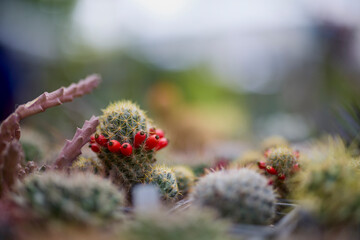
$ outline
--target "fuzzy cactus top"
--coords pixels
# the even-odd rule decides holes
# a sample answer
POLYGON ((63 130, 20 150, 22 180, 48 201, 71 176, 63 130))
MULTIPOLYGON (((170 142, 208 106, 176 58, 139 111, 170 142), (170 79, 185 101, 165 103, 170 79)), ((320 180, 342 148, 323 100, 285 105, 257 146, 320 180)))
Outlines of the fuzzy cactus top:
POLYGON ((266 224, 270 223, 275 214, 275 195, 266 178, 258 173, 248 169, 241 169, 237 170, 233 169, 214 172, 202 177, 194 188, 191 197, 194 200, 195 204, 212 207, 219 211, 222 216, 227 217, 238 223, 251 224, 266 224))
POLYGON ((278 148, 270 149, 266 162, 267 165, 272 167, 276 170, 277 174, 288 176, 291 174, 294 169, 295 164, 297 164, 296 157, 292 149, 284 147, 280 147, 278 148))
POLYGON ((195 182, 195 175, 192 170, 188 167, 184 166, 175 166, 174 168, 174 172, 176 177, 179 189, 180 192, 182 196, 186 196, 191 190, 195 182))
POLYGON ((23 183, 19 183, 16 187, 14 196, 13 197, 16 202, 25 208, 30 210, 36 215, 40 217, 70 221, 89 224, 97 224, 109 219, 113 219, 118 217, 119 212, 115 210, 120 206, 124 206, 124 197, 111 182, 102 178, 92 174, 76 173, 69 175, 59 172, 48 171, 42 174, 34 174, 29 176, 24 179, 23 183))

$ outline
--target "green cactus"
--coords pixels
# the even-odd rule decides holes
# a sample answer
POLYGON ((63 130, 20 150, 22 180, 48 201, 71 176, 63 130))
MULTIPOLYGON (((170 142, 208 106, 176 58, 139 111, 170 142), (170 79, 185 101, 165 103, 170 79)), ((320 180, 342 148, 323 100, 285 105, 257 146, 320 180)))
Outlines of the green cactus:
POLYGON ((135 221, 125 225, 120 239, 131 240, 177 240, 193 239, 200 240, 226 240, 230 239, 226 231, 230 228, 229 223, 221 220, 215 220, 215 215, 211 212, 192 209, 192 211, 186 211, 178 212, 175 214, 167 214, 161 211, 141 215, 136 217, 135 221))
POLYGON ((71 170, 86 172, 91 172, 95 174, 99 174, 103 172, 104 171, 103 168, 102 164, 98 159, 89 157, 84 157, 82 156, 72 163, 71 170))
POLYGON ((336 226, 349 224, 355 226, 360 225, 360 192, 357 190, 360 189, 360 177, 358 169, 353 163, 359 163, 360 158, 353 158, 341 139, 337 138, 329 138, 329 142, 321 144, 324 151, 327 145, 327 151, 309 156, 311 161, 306 164, 305 170, 300 172, 294 178, 300 183, 292 195, 295 199, 300 200, 301 204, 308 210, 313 213, 322 224, 327 225, 332 225, 336 226))
MULTIPOLYGON (((122 144, 126 142, 132 144, 133 146, 135 134, 140 131, 148 132, 149 125, 150 121, 142 110, 136 105, 128 101, 120 101, 109 105, 103 112, 103 114, 100 118, 100 123, 98 127, 97 133, 103 135, 109 140, 117 140, 122 144)), ((117 178, 116 182, 123 186, 128 192, 134 184, 143 183, 146 174, 152 171, 152 165, 155 163, 156 159, 154 158, 155 152, 154 150, 146 150, 143 143, 139 148, 133 148, 133 154, 126 156, 110 152, 107 148, 101 148, 101 150, 98 154, 99 159, 101 159, 108 175, 111 171, 114 171, 117 178)))
POLYGON ((59 172, 49 171, 42 174, 36 174, 30 175, 24 179, 23 183, 19 183, 16 187, 13 199, 21 206, 31 211, 36 215, 48 219, 54 219, 77 222, 87 224, 98 224, 105 220, 118 218, 121 214, 116 210, 118 206, 124 205, 124 197, 111 182, 95 175, 91 174, 78 173, 69 175, 59 172))
POLYGON ((195 176, 192 170, 189 168, 185 166, 175 166, 174 169, 173 168, 175 174, 178 186, 180 193, 183 197, 187 195, 189 193, 195 182, 195 176))
POLYGON ((297 187, 297 182, 293 180, 293 175, 300 169, 299 166, 296 155, 292 149, 284 147, 280 147, 278 148, 270 149, 267 154, 266 164, 267 168, 272 167, 277 171, 274 173, 265 169, 265 174, 273 180, 273 186, 277 193, 281 198, 287 198, 293 189, 297 187))
POLYGON ((177 181, 174 171, 169 168, 162 166, 155 166, 152 170, 150 174, 147 174, 145 178, 145 182, 148 183, 154 184, 159 187, 161 195, 164 200, 176 200, 178 196, 179 192, 177 181))
POLYGON ((191 197, 196 205, 214 207, 223 217, 227 217, 238 223, 249 224, 258 224, 262 225, 269 224, 275 215, 275 195, 266 178, 255 171, 243 168, 238 170, 224 170, 208 174, 199 180, 192 193, 191 197))

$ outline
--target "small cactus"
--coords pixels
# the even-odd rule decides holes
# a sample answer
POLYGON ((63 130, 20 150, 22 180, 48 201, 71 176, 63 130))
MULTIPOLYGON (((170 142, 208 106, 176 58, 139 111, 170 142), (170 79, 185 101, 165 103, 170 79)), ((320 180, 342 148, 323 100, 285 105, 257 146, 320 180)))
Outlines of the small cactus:
POLYGON ((253 165, 257 166, 256 165, 259 161, 263 161, 264 159, 263 153, 262 155, 261 152, 255 151, 247 151, 238 158, 233 161, 230 165, 230 168, 245 167, 249 167, 253 165))
POLYGON ((189 168, 185 166, 176 166, 174 167, 174 171, 176 178, 177 182, 180 193, 183 197, 187 195, 189 193, 195 182, 195 176, 192 170, 189 168))
POLYGON ((215 220, 215 217, 212 212, 195 210, 193 208, 192 211, 185 211, 174 214, 167 214, 162 211, 159 211, 148 214, 143 214, 139 216, 136 216, 135 220, 129 224, 124 226, 123 234, 121 239, 132 240, 178 240, 192 239, 201 240, 228 240, 230 239, 227 232, 229 227, 229 223, 221 220, 215 220))
POLYGON ((230 170, 225 170, 211 173, 201 178, 195 187, 190 197, 194 200, 194 203, 203 206, 207 206, 215 208, 224 217, 228 217, 237 223, 250 224, 258 224, 262 225, 269 224, 275 215, 275 195, 266 178, 260 174, 248 169, 230 170))
POLYGON ((176 200, 178 196, 179 192, 177 181, 174 171, 169 168, 162 166, 155 166, 152 170, 150 174, 146 175, 145 180, 146 183, 149 183, 154 184, 159 187, 161 195, 164 200, 176 200))
POLYGON ((99 174, 103 172, 103 168, 102 164, 98 159, 89 157, 82 157, 82 156, 72 163, 71 170, 86 172, 91 172, 95 174, 99 174))
POLYGON ((153 164, 156 162, 155 155, 156 151, 160 149, 157 145, 161 139, 162 141, 161 149, 164 145, 165 141, 167 145, 167 140, 156 135, 156 130, 149 128, 151 121, 141 109, 136 105, 128 101, 120 101, 109 105, 103 112, 103 114, 100 118, 100 123, 98 127, 97 133, 94 138, 94 142, 90 144, 91 149, 96 152, 99 158, 103 163, 107 175, 115 172, 116 178, 114 182, 119 184, 129 192, 133 185, 139 183, 143 183, 145 176, 151 172, 153 164))
POLYGON ((299 154, 297 151, 293 151, 292 149, 283 147, 278 147, 280 148, 276 148, 268 150, 266 154, 267 158, 265 162, 258 162, 258 167, 263 170, 266 175, 270 178, 272 178, 272 183, 277 192, 282 198, 286 198, 294 186, 294 182, 291 179, 294 173, 298 171, 300 167, 298 162, 299 154))
POLYGON ((29 176, 24 179, 23 183, 18 183, 15 190, 16 194, 12 198, 21 206, 32 211, 36 215, 40 217, 58 219, 69 221, 69 220, 81 223, 95 224, 99 223, 103 220, 112 219, 118 217, 116 209, 119 206, 124 205, 124 199, 122 194, 110 182, 95 175, 79 173, 69 175, 59 172, 48 171, 42 174, 34 174, 29 176))

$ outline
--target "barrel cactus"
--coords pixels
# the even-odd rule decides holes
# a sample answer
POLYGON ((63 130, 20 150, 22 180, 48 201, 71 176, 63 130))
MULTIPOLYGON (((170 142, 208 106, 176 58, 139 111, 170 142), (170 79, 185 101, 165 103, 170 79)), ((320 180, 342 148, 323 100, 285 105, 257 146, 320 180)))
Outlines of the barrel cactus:
POLYGON ((178 197, 179 191, 177 182, 175 174, 171 169, 163 166, 155 166, 152 170, 150 174, 146 175, 145 180, 146 183, 153 184, 159 187, 161 195, 164 200, 174 200, 178 197))
POLYGON ((245 169, 238 169, 225 170, 211 173, 201 178, 195 187, 191 195, 191 197, 195 204, 202 206, 208 206, 217 210, 224 217, 230 218, 236 223, 265 225, 270 223, 275 214, 275 195, 271 186, 269 186, 266 178, 255 171, 243 168, 245 169))
POLYGON ((160 129, 150 128, 151 121, 141 109, 135 104, 129 101, 120 101, 109 105, 106 109, 103 110, 103 114, 100 118, 100 123, 98 127, 97 132, 93 137, 90 146, 93 151, 97 153, 98 157, 102 161, 105 168, 106 174, 114 176, 114 182, 122 186, 129 192, 132 186, 138 183, 143 183, 145 176, 151 172, 153 164, 156 162, 155 153, 169 143, 160 129))
POLYGON ((175 166, 174 168, 174 172, 176 177, 178 186, 180 193, 183 197, 187 195, 189 193, 195 182, 195 175, 192 170, 188 167, 184 166, 175 166))
POLYGON ((185 211, 174 214, 167 214, 162 211, 154 212, 150 214, 137 215, 134 221, 125 226, 120 239, 133 240, 179 240, 189 239, 204 240, 226 240, 230 239, 227 233, 229 227, 228 223, 222 220, 216 220, 213 212, 194 210, 190 211, 185 211))
POLYGON ((19 183, 16 187, 13 199, 21 206, 32 211, 35 215, 43 218, 77 222, 87 224, 97 224, 109 219, 115 219, 120 217, 119 212, 115 210, 120 206, 124 205, 124 197, 111 182, 95 175, 91 174, 78 173, 69 175, 59 172, 49 171, 42 174, 36 174, 30 175, 24 179, 23 183, 19 183))

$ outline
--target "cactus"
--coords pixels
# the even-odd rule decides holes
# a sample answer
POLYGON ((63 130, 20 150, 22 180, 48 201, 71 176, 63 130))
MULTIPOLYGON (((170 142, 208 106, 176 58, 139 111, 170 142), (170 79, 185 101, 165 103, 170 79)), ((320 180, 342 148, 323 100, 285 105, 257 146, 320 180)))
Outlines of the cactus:
POLYGON ((145 178, 145 182, 148 183, 154 184, 159 187, 161 195, 164 200, 176 200, 178 196, 179 192, 178 186, 174 171, 173 171, 169 168, 162 166, 155 166, 152 170, 150 174, 147 174, 145 178))
POLYGON ((265 174, 270 178, 275 190, 276 190, 279 196, 285 199, 296 185, 296 183, 292 180, 293 174, 299 170, 299 166, 298 162, 299 154, 296 150, 295 153, 292 149, 283 147, 271 149, 266 152, 267 158, 265 162, 259 162, 258 165, 259 168, 264 170, 265 174))
POLYGON ((229 226, 228 222, 221 220, 215 220, 215 217, 212 212, 205 211, 201 211, 193 209, 192 211, 183 211, 172 215, 164 213, 163 211, 159 211, 148 214, 143 214, 136 217, 135 221, 130 223, 124 227, 123 235, 121 239, 132 240, 170 240, 168 239, 175 240, 193 239, 200 240, 226 240, 230 239, 227 233, 229 226))
POLYGON ((247 151, 239 158, 234 160, 230 165, 230 168, 245 167, 251 166, 257 164, 257 162, 261 161, 264 159, 264 155, 257 151, 247 151))
POLYGON ((192 170, 189 168, 185 166, 175 166, 174 169, 174 171, 176 178, 180 194, 184 197, 185 196, 189 193, 195 182, 195 176, 192 170))
POLYGON ((116 208, 124 204, 124 199, 122 194, 110 182, 95 175, 79 173, 69 175, 59 172, 49 171, 42 174, 33 174, 25 178, 23 183, 18 183, 15 190, 14 200, 21 206, 32 211, 36 215, 47 219, 51 218, 60 220, 71 221, 87 224, 97 224, 104 220, 118 218, 116 208))
POLYGON ((76 170, 86 172, 91 172, 95 174, 99 174, 103 172, 103 166, 101 162, 98 159, 89 157, 84 157, 80 156, 76 161, 74 161, 71 167, 72 170, 76 170))
POLYGON ((122 186, 129 192, 133 185, 139 183, 143 183, 146 174, 150 173, 152 169, 152 165, 156 162, 155 156, 155 152, 161 148, 167 145, 167 140, 158 136, 154 129, 148 128, 151 121, 141 109, 136 105, 128 101, 119 101, 108 106, 103 112, 103 114, 100 118, 100 124, 98 127, 96 140, 100 147, 96 145, 92 146, 93 151, 97 152, 99 159, 103 162, 107 175, 112 173, 116 176, 115 182, 122 186), (157 146, 161 139, 166 141, 161 141, 161 147, 157 146), (106 142, 111 143, 111 145, 106 145, 106 142))
POLYGON ((262 225, 269 224, 275 215, 275 195, 266 178, 260 174, 246 168, 237 170, 235 169, 229 170, 225 170, 211 173, 201 178, 195 187, 191 195, 191 199, 193 199, 194 203, 203 206, 207 206, 215 208, 223 217, 227 217, 238 223, 249 224, 257 224, 262 225))

